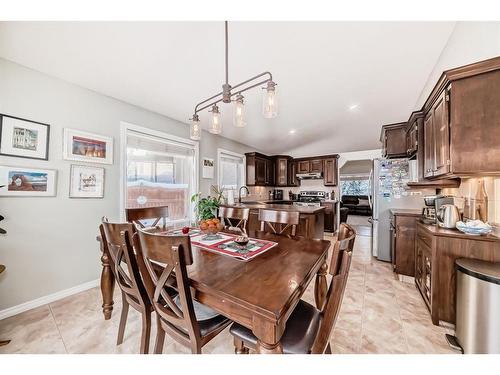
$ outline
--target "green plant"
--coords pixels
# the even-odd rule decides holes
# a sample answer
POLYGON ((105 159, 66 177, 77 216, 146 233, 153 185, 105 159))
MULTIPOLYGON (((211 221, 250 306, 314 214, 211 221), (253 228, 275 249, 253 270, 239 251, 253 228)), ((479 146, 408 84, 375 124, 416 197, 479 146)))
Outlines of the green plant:
POLYGON ((218 209, 222 201, 223 195, 223 189, 220 189, 216 186, 212 186, 211 189, 215 196, 210 196, 203 198, 201 197, 201 193, 194 194, 191 198, 192 203, 196 202, 196 214, 198 221, 201 221, 211 219, 215 217, 218 209))

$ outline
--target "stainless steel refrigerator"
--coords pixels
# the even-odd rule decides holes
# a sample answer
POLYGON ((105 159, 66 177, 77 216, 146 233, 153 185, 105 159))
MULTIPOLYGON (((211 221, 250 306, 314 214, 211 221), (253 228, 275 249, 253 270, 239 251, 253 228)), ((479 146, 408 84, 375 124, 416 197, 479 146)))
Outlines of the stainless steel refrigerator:
POLYGON ((372 194, 370 201, 372 208, 372 216, 370 220, 372 223, 372 255, 383 261, 391 262, 390 239, 390 209, 396 208, 417 209, 421 209, 424 205, 423 196, 436 193, 432 189, 412 190, 408 189, 407 184, 411 179, 410 174, 410 167, 408 159, 374 159, 371 178, 372 194))

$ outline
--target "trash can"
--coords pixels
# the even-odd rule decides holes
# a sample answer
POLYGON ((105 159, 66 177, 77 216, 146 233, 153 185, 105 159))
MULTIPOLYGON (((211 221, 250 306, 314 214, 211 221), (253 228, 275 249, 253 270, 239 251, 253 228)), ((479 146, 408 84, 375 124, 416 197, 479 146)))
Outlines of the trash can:
POLYGON ((462 259, 456 259, 457 275, 456 319, 456 338, 464 353, 471 354, 491 353, 500 354, 500 264, 473 259, 462 259))

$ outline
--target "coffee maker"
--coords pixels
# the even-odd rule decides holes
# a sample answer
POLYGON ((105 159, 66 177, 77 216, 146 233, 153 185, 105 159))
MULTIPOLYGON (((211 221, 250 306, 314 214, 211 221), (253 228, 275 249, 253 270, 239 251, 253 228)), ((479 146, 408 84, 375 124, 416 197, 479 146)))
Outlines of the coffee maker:
POLYGON ((424 199, 425 206, 422 210, 422 214, 421 221, 425 224, 436 224, 437 220, 437 213, 440 207, 445 204, 449 204, 454 205, 455 203, 455 199, 453 196, 434 195, 430 196, 425 196, 424 199))

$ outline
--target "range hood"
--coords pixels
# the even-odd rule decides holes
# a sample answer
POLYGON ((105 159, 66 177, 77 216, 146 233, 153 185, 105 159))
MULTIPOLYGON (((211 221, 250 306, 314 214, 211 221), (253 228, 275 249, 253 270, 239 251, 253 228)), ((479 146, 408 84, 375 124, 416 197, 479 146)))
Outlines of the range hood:
POLYGON ((322 179, 323 177, 321 172, 312 172, 310 173, 302 173, 296 174, 296 178, 300 180, 311 179, 322 179))

